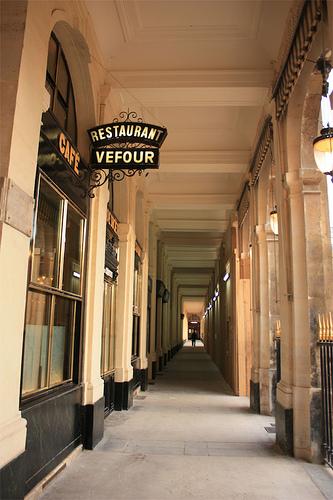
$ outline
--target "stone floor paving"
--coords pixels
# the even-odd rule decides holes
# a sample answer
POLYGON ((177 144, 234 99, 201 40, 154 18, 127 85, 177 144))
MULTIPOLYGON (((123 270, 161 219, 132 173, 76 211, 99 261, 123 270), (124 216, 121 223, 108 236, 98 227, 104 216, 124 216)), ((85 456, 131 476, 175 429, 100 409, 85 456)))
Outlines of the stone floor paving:
POLYGON ((127 412, 114 412, 105 420, 105 436, 94 451, 84 451, 45 489, 41 499, 46 500, 104 499, 117 500, 176 500, 263 499, 300 500, 333 499, 333 479, 331 471, 321 466, 306 463, 281 454, 275 445, 275 434, 264 429, 274 427, 274 418, 255 414, 250 411, 248 398, 234 396, 201 346, 183 348, 171 362, 146 393, 142 393, 135 399, 133 408, 127 412))

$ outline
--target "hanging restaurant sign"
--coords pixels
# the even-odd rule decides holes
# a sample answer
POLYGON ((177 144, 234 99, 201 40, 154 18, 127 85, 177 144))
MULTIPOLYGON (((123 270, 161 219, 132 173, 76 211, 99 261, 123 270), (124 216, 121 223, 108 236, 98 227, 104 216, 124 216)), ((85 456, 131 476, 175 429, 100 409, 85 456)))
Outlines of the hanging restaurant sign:
POLYGON ((159 168, 159 150, 156 148, 121 148, 109 149, 103 148, 92 150, 91 161, 91 168, 108 168, 110 169, 115 168, 119 169, 138 168, 159 168))
POLYGON ((93 128, 87 131, 94 147, 99 147, 107 145, 123 143, 140 143, 159 148, 164 141, 167 135, 167 129, 162 127, 139 122, 133 122, 128 121, 124 122, 117 122, 93 128))
POLYGON ((93 190, 108 181, 122 180, 126 177, 130 177, 136 174, 142 175, 143 171, 147 169, 155 169, 159 168, 159 150, 167 135, 167 129, 159 126, 143 123, 142 119, 137 117, 137 113, 128 111, 120 113, 119 118, 115 118, 112 123, 98 126, 87 130, 91 140, 91 159, 89 168, 90 174, 90 187, 87 194, 91 197, 94 197, 93 190))

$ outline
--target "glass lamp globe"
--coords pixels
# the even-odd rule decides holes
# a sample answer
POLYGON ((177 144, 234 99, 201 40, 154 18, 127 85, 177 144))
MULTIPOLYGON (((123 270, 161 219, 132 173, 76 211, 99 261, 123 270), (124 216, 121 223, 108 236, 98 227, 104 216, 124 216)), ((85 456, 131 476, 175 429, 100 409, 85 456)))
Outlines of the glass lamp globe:
POLYGON ((278 234, 278 216, 276 208, 274 208, 270 213, 270 223, 272 231, 277 237, 278 234))
POLYGON ((316 163, 320 171, 325 174, 332 174, 333 170, 333 127, 322 128, 320 135, 314 139, 313 143, 314 155, 316 163))

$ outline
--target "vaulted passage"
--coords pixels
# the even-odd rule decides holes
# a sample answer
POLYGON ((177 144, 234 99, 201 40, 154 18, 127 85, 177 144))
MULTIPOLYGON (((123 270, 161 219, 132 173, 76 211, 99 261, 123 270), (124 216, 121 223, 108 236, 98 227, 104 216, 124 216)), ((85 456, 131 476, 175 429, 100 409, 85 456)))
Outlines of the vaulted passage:
POLYGON ((85 451, 50 486, 41 498, 52 500, 93 499, 111 498, 107 492, 111 492, 114 499, 165 500, 244 498, 257 499, 323 499, 330 486, 320 466, 305 464, 280 454, 275 445, 275 435, 264 430, 271 427, 273 418, 250 413, 248 397, 234 397, 202 346, 194 348, 185 346, 171 362, 146 395, 138 395, 131 410, 126 413, 113 412, 106 420, 104 438, 93 452, 85 451))
POLYGON ((135 500, 249 498, 276 499, 332 498, 333 448, 333 124, 333 0, 0 0, 1 115, 0 154, 0 500, 75 499, 135 500))

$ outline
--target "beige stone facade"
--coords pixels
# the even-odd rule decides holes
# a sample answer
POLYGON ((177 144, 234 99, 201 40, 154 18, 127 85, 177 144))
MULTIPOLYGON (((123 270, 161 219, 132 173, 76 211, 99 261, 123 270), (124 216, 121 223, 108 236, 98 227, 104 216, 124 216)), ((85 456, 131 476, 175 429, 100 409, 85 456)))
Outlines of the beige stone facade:
MULTIPOLYGON (((201 23, 205 2, 190 2, 167 9, 166 2, 122 2, 5 0, 1 2, 1 54, 2 64, 0 202, 0 467, 8 490, 13 472, 18 475, 17 498, 29 492, 81 444, 92 449, 103 436, 105 412, 130 409, 134 393, 146 389, 189 337, 194 323, 210 356, 235 394, 250 397, 252 410, 276 418, 278 444, 289 453, 312 462, 322 462, 320 357, 318 343, 318 315, 333 312, 332 211, 333 193, 325 178, 316 167, 311 144, 319 129, 322 77, 314 67, 324 48, 333 47, 333 1, 247 2, 244 6, 249 19, 240 13, 240 6, 210 1, 205 22, 201 23), (48 177, 40 165, 43 117, 50 112, 51 100, 46 84, 50 37, 54 35, 65 57, 75 99, 77 134, 75 144, 85 165, 90 164, 90 145, 87 129, 111 122, 124 110, 134 110, 145 122, 167 126, 169 135, 161 149, 160 169, 96 187, 84 214, 60 183, 51 179, 50 184, 63 198, 62 204, 72 208, 86 220, 81 276, 83 282, 81 295, 50 287, 36 287, 30 280, 38 211, 36 179, 48 177), (25 397, 22 391, 22 365, 27 348, 27 290, 38 289, 40 293, 53 294, 51 301, 73 300, 80 311, 71 343, 72 376, 25 397), (293 50, 292 40, 307 16, 313 16, 313 34, 293 75, 286 69, 293 50), (112 347, 108 351, 113 360, 112 368, 102 374, 101 359, 104 353, 107 284, 114 295, 112 347), (107 280, 105 265, 107 231, 111 231, 116 273, 107 280), (277 208, 278 236, 273 233, 270 223, 270 212, 277 208), (38 451, 37 438, 51 449, 50 454, 38 451), (106 221, 110 217, 117 222, 112 231, 106 221), (281 97, 283 77, 289 90, 281 97), (220 63, 221 43, 227 47, 220 63), (39 439, 32 429, 41 426, 39 439), (227 21, 214 23, 218 14, 227 21), (35 469, 25 462, 36 461, 35 469), (275 15, 276 27, 270 24, 275 15)), ((52 336, 58 326, 53 317, 52 336)))

